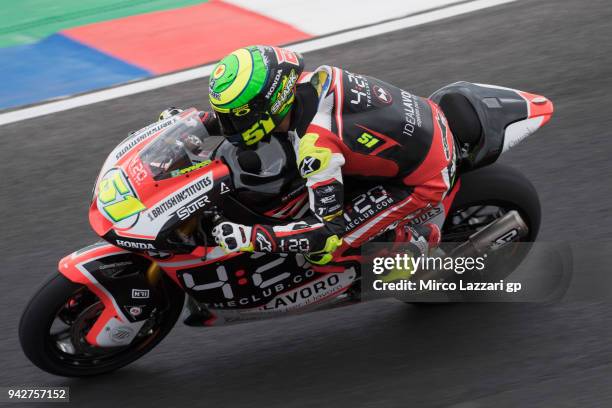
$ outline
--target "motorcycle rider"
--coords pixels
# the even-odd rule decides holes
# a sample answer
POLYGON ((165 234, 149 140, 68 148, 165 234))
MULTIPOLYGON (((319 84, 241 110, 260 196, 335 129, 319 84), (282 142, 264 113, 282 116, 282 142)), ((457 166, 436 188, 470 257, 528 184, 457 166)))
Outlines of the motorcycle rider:
POLYGON ((312 217, 283 225, 243 225, 224 220, 213 228, 214 239, 226 251, 300 252, 305 254, 311 263, 324 265, 334 260, 334 252, 341 253, 343 248, 357 247, 386 231, 393 234, 392 241, 414 243, 422 254, 440 242, 440 230, 435 224, 407 227, 410 220, 440 203, 450 189, 454 180, 456 155, 453 138, 443 113, 437 105, 428 99, 419 97, 375 78, 324 65, 305 73, 302 55, 286 49, 268 46, 252 46, 239 49, 226 56, 216 65, 210 78, 209 99, 222 133, 232 143, 248 147, 266 140, 273 132, 285 134, 294 148, 299 172, 306 180, 312 217), (354 202, 345 212, 343 182, 346 177, 380 181, 384 187, 369 190, 364 200, 354 202))

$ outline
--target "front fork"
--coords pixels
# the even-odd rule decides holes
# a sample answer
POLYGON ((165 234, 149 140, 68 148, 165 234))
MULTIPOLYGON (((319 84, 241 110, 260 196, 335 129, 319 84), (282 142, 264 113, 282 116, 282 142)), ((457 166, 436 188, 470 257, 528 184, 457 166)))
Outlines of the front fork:
POLYGON ((58 267, 60 273, 73 282, 84 285, 100 299, 104 307, 84 338, 90 345, 102 347, 116 347, 129 345, 137 335, 144 324, 153 314, 163 295, 157 289, 162 271, 156 263, 136 254, 106 243, 101 242, 84 248, 69 255, 60 260, 58 267))

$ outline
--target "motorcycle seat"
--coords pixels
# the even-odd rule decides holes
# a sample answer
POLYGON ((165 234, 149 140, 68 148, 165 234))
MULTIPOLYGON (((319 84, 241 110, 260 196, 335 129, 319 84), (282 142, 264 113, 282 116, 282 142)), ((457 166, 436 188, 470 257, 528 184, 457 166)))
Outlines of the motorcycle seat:
POLYGON ((440 101, 439 105, 445 115, 451 130, 456 139, 462 144, 468 144, 472 146, 476 145, 479 141, 482 135, 482 124, 471 102, 463 94, 451 92, 443 95, 440 101))

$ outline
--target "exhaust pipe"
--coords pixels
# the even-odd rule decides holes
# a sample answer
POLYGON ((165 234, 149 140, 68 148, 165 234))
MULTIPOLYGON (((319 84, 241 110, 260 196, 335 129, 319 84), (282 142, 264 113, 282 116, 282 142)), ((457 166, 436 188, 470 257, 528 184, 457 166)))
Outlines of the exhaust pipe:
POLYGON ((465 256, 485 254, 485 252, 498 250, 511 242, 518 240, 527 236, 529 232, 527 225, 517 211, 513 210, 503 216, 470 236, 467 241, 456 248, 453 252, 453 256, 461 255, 465 256))
MULTIPOLYGON (((487 252, 498 250, 511 242, 518 240, 527 236, 529 231, 527 225, 517 211, 513 210, 488 225, 470 236, 467 241, 455 248, 448 256, 455 258, 458 257, 476 257, 481 256, 487 252)), ((443 281, 454 278, 458 275, 448 270, 428 270, 426 271, 419 271, 419 276, 414 280, 421 280, 426 281, 434 279, 443 281)))

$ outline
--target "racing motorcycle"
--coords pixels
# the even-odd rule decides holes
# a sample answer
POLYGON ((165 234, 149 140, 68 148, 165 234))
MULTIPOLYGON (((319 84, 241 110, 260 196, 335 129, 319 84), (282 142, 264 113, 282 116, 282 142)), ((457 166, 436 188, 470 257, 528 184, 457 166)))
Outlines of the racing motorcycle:
MULTIPOLYGON (((22 315, 19 330, 20 342, 27 357, 42 370, 61 376, 90 376, 118 369, 153 349, 171 330, 186 305, 186 325, 209 326, 246 321, 359 302, 361 275, 358 249, 346 248, 333 266, 311 265, 302 254, 226 253, 214 243, 209 231, 220 216, 245 224, 298 222, 308 211, 308 197, 290 146, 276 135, 255 150, 242 150, 217 136, 210 136, 193 108, 132 133, 109 154, 98 177, 89 211, 89 221, 95 232, 104 239, 60 259, 58 269, 33 296, 22 315)), ((550 121, 554 107, 546 97, 496 86, 460 82, 441 88, 430 97, 443 109, 460 151, 454 187, 439 206, 427 209, 409 222, 416 223, 434 222, 441 227, 444 241, 463 243, 479 250, 535 240, 540 226, 540 203, 534 186, 517 170, 495 163, 500 155, 550 121)), ((383 186, 361 182, 347 186, 347 226, 365 225, 391 204, 383 186)), ((518 263, 524 253, 514 257, 518 263)))

